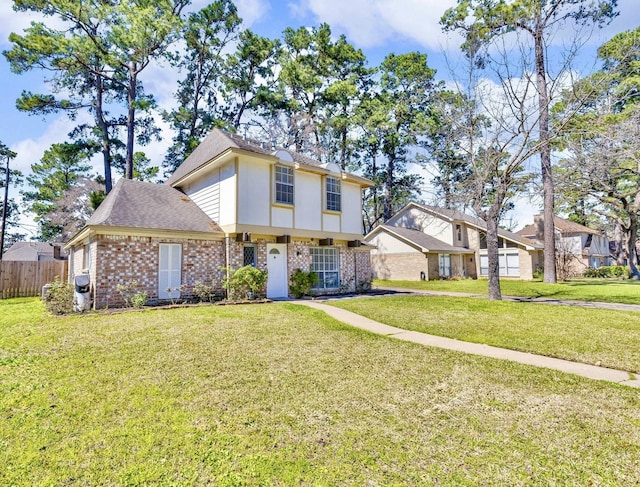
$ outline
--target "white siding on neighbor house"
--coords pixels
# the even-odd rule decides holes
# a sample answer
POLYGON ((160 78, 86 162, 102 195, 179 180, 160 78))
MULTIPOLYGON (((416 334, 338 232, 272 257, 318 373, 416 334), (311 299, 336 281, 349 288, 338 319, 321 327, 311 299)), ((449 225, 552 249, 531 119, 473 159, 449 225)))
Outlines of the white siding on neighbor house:
POLYGON ((450 245, 454 245, 454 233, 453 224, 427 212, 414 208, 410 208, 389 221, 386 225, 397 226, 421 231, 438 239, 450 245))
POLYGON ((220 167, 220 199, 221 203, 220 208, 220 219, 218 222, 220 226, 228 225, 232 225, 236 223, 237 202, 236 187, 236 180, 235 163, 230 163, 220 167))
POLYGON ((561 251, 569 252, 573 254, 580 255, 582 252, 583 247, 586 242, 586 235, 583 242, 583 238, 579 235, 572 236, 563 236, 561 239, 561 251))
POLYGON ((341 185, 342 195, 342 231, 345 233, 362 233, 362 209, 361 190, 359 185, 347 183, 343 181, 341 185))
POLYGON ((593 235, 593 236, 589 251, 589 254, 592 255, 609 256, 609 241, 606 237, 598 235, 593 235))
POLYGON ((295 227, 299 229, 312 230, 318 231, 322 229, 321 212, 323 199, 322 190, 322 177, 319 175, 296 171, 294 178, 294 183, 295 223, 295 227))
POLYGON ((377 254, 398 254, 421 253, 420 251, 413 247, 384 232, 380 232, 372 239, 367 242, 367 243, 376 247, 371 253, 372 255, 377 254))
POLYGON ((184 189, 185 194, 189 196, 213 221, 220 222, 220 171, 217 167, 211 174, 188 185, 184 189))
POLYGON ((241 159, 238 164, 238 223, 242 224, 268 226, 270 223, 270 217, 269 213, 271 188, 270 177, 271 172, 269 164, 258 164, 249 162, 241 159))

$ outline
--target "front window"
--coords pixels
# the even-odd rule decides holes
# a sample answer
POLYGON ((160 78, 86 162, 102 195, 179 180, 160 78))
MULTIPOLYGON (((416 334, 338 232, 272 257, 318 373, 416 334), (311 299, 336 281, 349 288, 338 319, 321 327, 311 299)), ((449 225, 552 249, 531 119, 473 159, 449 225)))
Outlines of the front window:
POLYGON ((293 168, 286 166, 275 166, 275 199, 276 203, 290 204, 292 205, 294 201, 294 183, 293 168))
POLYGON ((439 254, 439 273, 440 277, 451 277, 451 259, 450 254, 439 254))
POLYGON ((310 251, 312 259, 311 270, 317 273, 318 279, 315 289, 339 289, 339 253, 337 248, 311 248, 310 251))
POLYGON ((341 211, 341 182, 338 178, 332 177, 326 177, 326 209, 330 211, 341 211))

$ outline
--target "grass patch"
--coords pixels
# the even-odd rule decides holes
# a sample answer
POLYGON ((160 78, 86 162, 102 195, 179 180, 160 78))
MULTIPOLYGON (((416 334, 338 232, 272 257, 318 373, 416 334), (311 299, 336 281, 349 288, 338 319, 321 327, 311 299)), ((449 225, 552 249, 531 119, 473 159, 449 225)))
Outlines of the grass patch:
MULTIPOLYGON (((500 279, 502 295, 534 298, 543 297, 559 299, 632 304, 640 304, 640 281, 627 280, 583 279, 578 279, 562 283, 548 284, 538 281, 528 281, 500 279)), ((393 281, 377 280, 373 282, 375 287, 390 287, 448 292, 460 292, 486 295, 488 291, 488 283, 486 279, 465 279, 461 280, 404 281, 393 281)))
POLYGON ((18 316, 20 306, 33 307, 24 323, 3 313, 0 319, 0 351, 14 359, 0 364, 0 485, 8 485, 354 485, 633 485, 640 481, 640 399, 636 390, 510 363, 424 347, 362 332, 334 321, 321 312, 286 303, 258 306, 204 307, 44 319, 36 301, 12 304, 18 316))
POLYGON ((640 373, 640 315, 636 312, 591 309, 530 303, 492 302, 484 299, 437 296, 402 296, 333 301, 333 305, 399 328, 544 355, 591 364, 601 362, 603 366, 640 373))

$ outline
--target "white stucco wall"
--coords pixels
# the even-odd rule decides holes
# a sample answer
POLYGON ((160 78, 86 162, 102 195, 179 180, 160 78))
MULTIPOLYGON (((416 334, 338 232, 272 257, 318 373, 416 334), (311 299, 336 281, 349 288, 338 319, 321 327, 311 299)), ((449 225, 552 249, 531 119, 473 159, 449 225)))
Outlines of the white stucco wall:
POLYGON ((294 177, 294 183, 295 223, 295 227, 299 229, 314 230, 321 230, 321 204, 323 200, 322 191, 322 179, 320 175, 296 171, 294 177))
POLYGON ((236 176, 235 163, 228 163, 220 168, 220 214, 220 219, 218 223, 221 225, 230 225, 236 222, 237 201, 236 198, 236 176))
POLYGON ((341 186, 342 188, 342 217, 341 221, 342 225, 342 231, 346 233, 362 233, 362 204, 361 189, 359 185, 343 182, 341 186))
POLYGON ((258 225, 262 225, 266 226, 270 224, 270 217, 269 213, 271 185, 270 181, 271 173, 269 164, 259 164, 240 159, 238 163, 238 223, 243 224, 258 225))
POLYGON ((272 226, 284 228, 295 228, 293 224, 294 222, 294 212, 293 208, 279 207, 275 206, 271 208, 271 218, 272 226))

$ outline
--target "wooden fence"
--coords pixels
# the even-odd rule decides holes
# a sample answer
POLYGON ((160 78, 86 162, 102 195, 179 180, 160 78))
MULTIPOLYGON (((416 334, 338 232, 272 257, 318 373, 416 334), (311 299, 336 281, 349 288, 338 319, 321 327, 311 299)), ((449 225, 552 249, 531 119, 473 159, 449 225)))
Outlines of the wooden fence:
POLYGON ((53 281, 57 275, 64 281, 68 278, 68 261, 0 261, 0 299, 4 299, 16 297, 21 297, 40 296, 44 285, 53 281))

